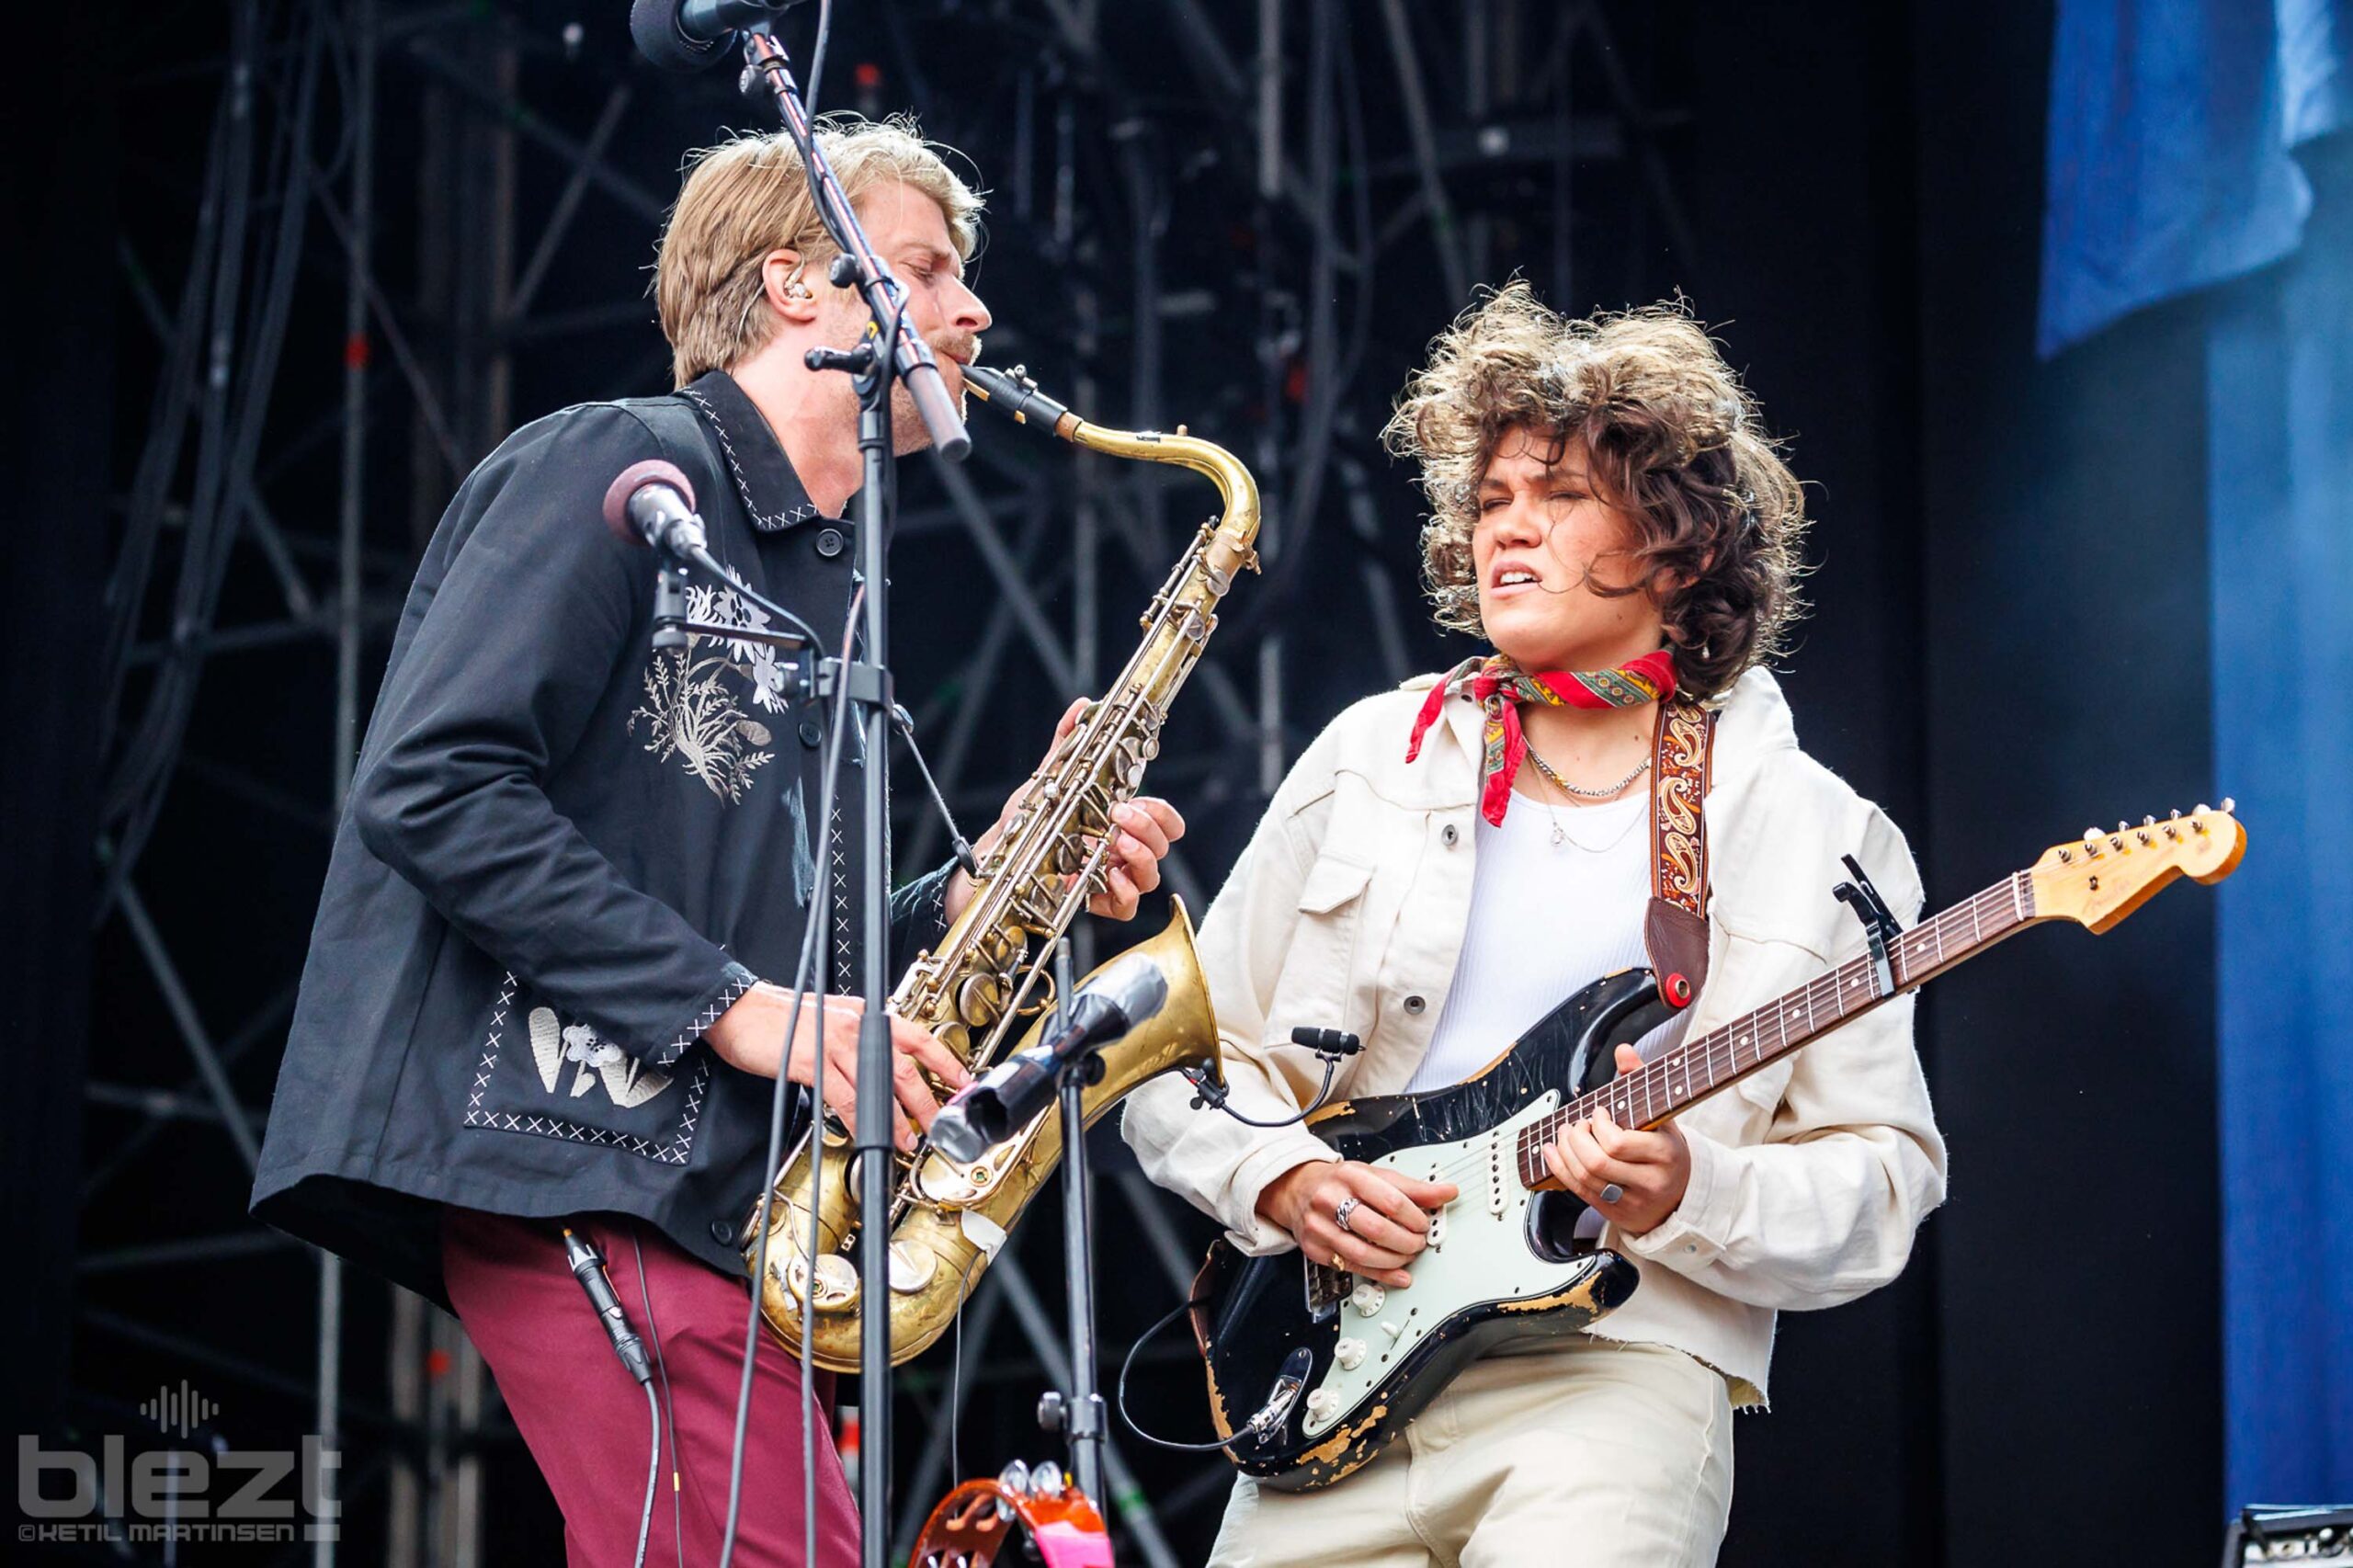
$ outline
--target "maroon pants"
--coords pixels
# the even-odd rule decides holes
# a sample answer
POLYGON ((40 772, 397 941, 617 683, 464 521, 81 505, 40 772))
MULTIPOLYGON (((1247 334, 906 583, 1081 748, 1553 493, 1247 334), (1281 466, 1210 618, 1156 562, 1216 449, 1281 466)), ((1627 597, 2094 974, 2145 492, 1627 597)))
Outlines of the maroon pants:
MULTIPOLYGON (((445 1209, 442 1251, 449 1294, 562 1509, 570 1568, 631 1568, 643 1506, 653 1432, 644 1393, 620 1364, 579 1282, 570 1274, 556 1223, 445 1209)), ((732 1445, 749 1300, 747 1282, 718 1274, 637 1220, 598 1215, 574 1225, 604 1256, 611 1282, 632 1327, 659 1358, 668 1383, 662 1460, 646 1557, 649 1567, 683 1561, 699 1568, 716 1564, 724 1533, 732 1445), (674 1522, 671 1473, 680 1481, 674 1522)), ((815 1455, 803 1457, 798 1362, 763 1329, 756 1358, 734 1562, 745 1568, 806 1567, 803 1491, 808 1465, 816 1469, 817 1566, 858 1561, 858 1515, 820 1403, 815 1455)))

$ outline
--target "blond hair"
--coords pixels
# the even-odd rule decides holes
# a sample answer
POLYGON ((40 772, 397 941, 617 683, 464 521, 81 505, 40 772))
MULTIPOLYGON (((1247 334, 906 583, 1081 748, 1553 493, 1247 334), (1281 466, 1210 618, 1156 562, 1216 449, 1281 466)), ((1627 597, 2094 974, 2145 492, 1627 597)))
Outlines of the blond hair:
MULTIPOLYGON (((771 315, 756 308, 764 291, 761 262, 775 248, 795 249, 802 256, 804 279, 815 290, 836 249, 819 219, 800 153, 787 132, 742 135, 689 155, 688 176, 669 215, 657 252, 654 290, 663 331, 673 350, 674 384, 683 386, 712 369, 730 369, 766 345, 776 329, 771 315)), ((853 206, 877 187, 899 182, 932 199, 943 210, 958 254, 969 260, 977 247, 983 198, 949 168, 938 145, 926 141, 911 118, 896 117, 879 122, 829 114, 817 126, 817 142, 853 206)))
POLYGON ((1482 635, 1472 543, 1479 487, 1506 434, 1521 429, 1552 450, 1580 441, 1601 494, 1633 517, 1635 584, 1619 592, 1645 592, 1659 609, 1682 687, 1701 698, 1725 690, 1744 670, 1783 653, 1793 621, 1802 615, 1799 548, 1808 524, 1802 490, 1762 426, 1758 408, 1707 334, 1680 302, 1571 320, 1546 308, 1518 280, 1478 301, 1434 341, 1430 362, 1410 381, 1383 435, 1392 453, 1417 460, 1430 516, 1423 530, 1424 574, 1439 625, 1482 635))

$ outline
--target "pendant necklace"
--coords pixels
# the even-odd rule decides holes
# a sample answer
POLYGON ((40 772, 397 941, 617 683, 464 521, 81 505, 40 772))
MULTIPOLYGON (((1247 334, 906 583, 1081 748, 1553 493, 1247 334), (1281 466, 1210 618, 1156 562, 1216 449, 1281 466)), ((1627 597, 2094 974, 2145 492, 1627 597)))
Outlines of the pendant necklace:
MULTIPOLYGON (((1646 756, 1631 772, 1614 785, 1603 790, 1587 790, 1570 784, 1530 745, 1526 754, 1544 778, 1555 787, 1569 795, 1595 801, 1609 801, 1620 794, 1652 766, 1651 758, 1646 756)), ((1546 801, 1552 822, 1551 841, 1556 848, 1566 843, 1588 853, 1605 853, 1625 840, 1641 813, 1630 814, 1628 825, 1606 846, 1587 846, 1566 833, 1555 804, 1546 801)))

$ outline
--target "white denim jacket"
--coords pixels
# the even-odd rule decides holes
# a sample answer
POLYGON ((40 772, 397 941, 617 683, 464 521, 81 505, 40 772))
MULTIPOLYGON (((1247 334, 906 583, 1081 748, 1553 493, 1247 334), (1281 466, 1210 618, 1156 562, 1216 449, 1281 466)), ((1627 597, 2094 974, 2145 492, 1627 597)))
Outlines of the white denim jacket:
MULTIPOLYGON (((1415 764, 1404 760, 1412 722, 1435 677, 1426 676, 1342 712, 1295 765, 1200 926, 1198 945, 1237 1108, 1265 1120, 1295 1111, 1315 1094, 1323 1065, 1289 1038, 1298 1025, 1343 1028, 1361 1037, 1363 1051, 1342 1063, 1335 1097, 1402 1092, 1427 1048, 1456 966, 1472 894, 1481 711, 1467 697, 1449 702, 1415 764)), ((1835 1306, 1890 1281, 1905 1266, 1916 1226, 1945 1194, 1945 1152, 1912 1040, 1909 996, 1886 1005, 1690 1108, 1678 1119, 1691 1151, 1690 1182, 1677 1211, 1643 1237, 1609 1229, 1603 1241, 1637 1262, 1641 1288, 1593 1333, 1683 1349, 1730 1378, 1736 1404, 1764 1403, 1776 1311, 1835 1306)), ((1903 835, 1876 807, 1798 748, 1787 704, 1768 673, 1748 671, 1722 701, 1706 811, 1712 884, 1709 973, 1688 1028, 1702 1032, 1810 980, 1863 948, 1855 916, 1831 895, 1842 854, 1855 854, 1902 920, 1917 919, 1923 892, 1903 835)), ((1164 1076, 1129 1099, 1123 1131, 1149 1176, 1221 1221, 1244 1252, 1262 1256, 1294 1244, 1254 1212, 1262 1188, 1283 1171, 1332 1152, 1304 1127, 1263 1131, 1189 1104, 1189 1085, 1164 1076)))

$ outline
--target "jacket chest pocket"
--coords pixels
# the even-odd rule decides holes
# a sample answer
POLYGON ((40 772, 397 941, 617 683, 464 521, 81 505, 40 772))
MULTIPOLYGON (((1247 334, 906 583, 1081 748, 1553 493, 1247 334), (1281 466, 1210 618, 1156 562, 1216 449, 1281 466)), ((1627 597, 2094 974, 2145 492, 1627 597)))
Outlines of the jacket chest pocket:
POLYGON ((1290 1032, 1297 1027, 1338 1028, 1363 1033, 1369 1023, 1369 1011, 1358 1006, 1356 978, 1372 967, 1358 950, 1364 939, 1366 893, 1373 874, 1372 867, 1327 853, 1317 859, 1302 884, 1296 902, 1296 923, 1279 986, 1268 1013, 1267 1046, 1278 1052, 1302 1049, 1290 1046, 1290 1032))
POLYGON ((648 1066, 599 1038, 591 1025, 565 1015, 523 988, 511 971, 503 975, 469 1089, 464 1122, 470 1128, 529 1134, 615 1148, 663 1165, 687 1165, 710 1079, 710 1052, 695 1050, 665 1070, 648 1066))

